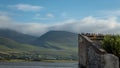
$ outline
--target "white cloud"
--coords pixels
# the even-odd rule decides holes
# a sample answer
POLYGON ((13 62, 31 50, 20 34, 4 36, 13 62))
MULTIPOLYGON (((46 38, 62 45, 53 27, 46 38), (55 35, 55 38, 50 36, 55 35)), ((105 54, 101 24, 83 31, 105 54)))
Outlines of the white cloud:
MULTIPOLYGON (((67 12, 63 12, 60 14, 61 18, 68 19, 72 19, 73 17, 73 15, 67 12)), ((73 18, 77 19, 80 19, 82 17, 80 16, 76 17, 73 18)))
POLYGON ((37 17, 33 17, 33 19, 40 20, 49 20, 49 18, 37 17))
POLYGON ((27 4, 18 4, 16 5, 10 5, 9 7, 15 8, 19 10, 26 11, 38 11, 42 9, 44 7, 38 6, 27 4))
POLYGON ((25 34, 36 35, 34 36, 39 36, 43 34, 49 30, 47 28, 49 27, 47 25, 38 23, 29 23, 27 24, 17 24, 13 27, 11 29, 21 32, 25 34), (15 28, 16 28, 16 29, 15 30, 15 28))
POLYGON ((4 11, 0 11, 0 15, 8 15, 9 13, 4 11))
POLYGON ((34 15, 36 16, 34 17, 40 17, 42 15, 38 13, 34 15))
POLYGON ((40 14, 35 14, 35 16, 31 19, 40 20, 48 20, 50 18, 44 17, 40 14))
POLYGON ((79 33, 82 32, 88 32, 103 33, 113 33, 111 34, 116 33, 120 33, 119 29, 120 31, 120 22, 117 21, 116 17, 113 17, 105 19, 101 19, 90 16, 88 17, 86 17, 81 20, 71 20, 73 21, 70 20, 63 23, 65 24, 61 24, 52 26, 52 28, 50 29, 55 30, 61 30, 73 32, 79 33))
POLYGON ((94 17, 90 16, 84 18, 79 20, 72 19, 56 23, 57 24, 47 24, 33 23, 35 22, 31 23, 21 23, 13 22, 9 16, 1 15, 0 16, 0 28, 6 28, 18 31, 18 32, 22 32, 23 33, 32 35, 39 36, 43 34, 48 31, 53 30, 60 30, 74 32, 78 33, 83 32, 89 32, 104 33, 113 33, 111 34, 115 33, 120 34, 120 23, 118 20, 117 22, 117 17, 112 17, 104 19, 94 17))
POLYGON ((9 16, 1 16, 0 14, 0 28, 5 29, 9 29, 13 30, 24 33, 25 34, 33 35, 38 36, 42 35, 43 34, 48 31, 47 27, 48 29, 48 25, 37 23, 23 23, 13 22, 9 16))
POLYGON ((0 15, 3 16, 21 16, 19 14, 7 12, 5 11, 0 11, 0 15))
POLYGON ((46 16, 50 18, 54 18, 55 17, 52 13, 48 13, 46 16))
POLYGON ((116 10, 102 10, 97 12, 102 15, 103 17, 103 15, 108 17, 113 16, 120 16, 120 9, 116 10))
POLYGON ((34 15, 36 16, 33 17, 33 19, 40 20, 52 20, 50 19, 56 17, 51 13, 47 13, 49 14, 43 15, 38 13, 34 15))
POLYGON ((0 21, 4 21, 2 22, 7 21, 11 20, 11 18, 7 16, 3 15, 0 16, 0 21))
POLYGON ((4 15, 0 15, 0 28, 8 28, 8 29, 13 25, 15 24, 12 23, 12 19, 8 16, 4 15))

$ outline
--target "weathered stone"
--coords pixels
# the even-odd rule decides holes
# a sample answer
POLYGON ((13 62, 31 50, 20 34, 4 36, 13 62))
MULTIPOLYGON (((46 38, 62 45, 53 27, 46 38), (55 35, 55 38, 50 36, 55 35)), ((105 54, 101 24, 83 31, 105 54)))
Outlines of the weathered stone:
POLYGON ((78 37, 79 50, 78 48, 79 52, 79 64, 80 68, 119 68, 119 61, 118 57, 115 56, 111 54, 106 53, 106 51, 100 47, 100 44, 98 44, 95 42, 94 42, 87 37, 79 34, 78 37))
POLYGON ((102 56, 102 57, 104 61, 105 62, 101 64, 104 64, 104 67, 102 68, 119 68, 119 61, 118 57, 117 57, 112 54, 106 54, 102 56))

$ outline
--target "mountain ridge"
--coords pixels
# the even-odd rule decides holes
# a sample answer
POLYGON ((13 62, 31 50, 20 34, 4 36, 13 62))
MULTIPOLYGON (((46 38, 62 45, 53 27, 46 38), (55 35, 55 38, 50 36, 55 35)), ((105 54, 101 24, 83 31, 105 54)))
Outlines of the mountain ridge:
POLYGON ((48 47, 45 45, 51 45, 46 42, 52 42, 62 44, 66 44, 68 46, 72 47, 73 46, 74 47, 75 46, 76 48, 77 44, 77 34, 69 32, 63 31, 50 31, 46 33, 38 38, 34 41, 33 42, 32 44, 35 45, 40 46, 40 44, 45 47, 48 47))
MULTIPOLYGON (((76 59, 77 57, 77 34, 69 32, 63 31, 50 31, 39 37, 34 37, 34 40, 33 37, 33 36, 29 38, 30 35, 27 35, 23 34, 18 32, 18 34, 15 30, 15 32, 12 30, 2 30, 0 29, 0 55, 2 55, 1 53, 4 53, 13 58, 20 56, 19 57, 19 58, 23 58, 23 55, 25 60, 26 56, 28 58, 32 58, 33 56, 35 60, 37 56, 38 60, 39 59, 41 58, 38 56, 43 56, 42 58, 50 59, 49 57, 55 58, 58 59, 76 59), (26 38, 25 36, 27 36, 27 38, 28 39, 24 39, 25 38, 26 38), (28 42, 29 39, 31 39, 33 40, 31 40, 28 42), (19 40, 15 40, 17 39, 19 38, 19 40), (27 42, 25 41, 27 40, 27 42), (17 35, 14 35, 15 34, 17 35)), ((3 57, 5 56, 1 56, 3 57)))
POLYGON ((37 37, 26 34, 21 33, 13 30, 7 29, 0 29, 0 37, 5 37, 13 40, 20 43, 28 43, 32 41, 37 38, 37 37))

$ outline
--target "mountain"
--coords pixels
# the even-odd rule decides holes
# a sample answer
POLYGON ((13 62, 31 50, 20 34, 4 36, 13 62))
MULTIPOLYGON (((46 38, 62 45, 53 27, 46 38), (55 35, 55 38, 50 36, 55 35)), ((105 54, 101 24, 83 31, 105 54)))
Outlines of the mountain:
POLYGON ((78 52, 78 41, 77 34, 75 33, 63 31, 50 31, 46 33, 35 40, 30 44, 43 48, 41 49, 45 49, 46 50, 41 52, 48 57, 50 57, 58 59, 73 59, 77 60, 78 58, 77 54, 78 54, 77 50, 78 52))
POLYGON ((35 61, 37 57, 37 59, 49 59, 53 58, 60 59, 77 59, 77 34, 71 32, 61 31, 50 31, 39 37, 36 37, 21 33, 18 32, 13 30, 5 29, 0 29, 0 59, 4 59, 7 58, 3 55, 6 55, 8 60, 8 58, 10 58, 14 59, 15 58, 19 58, 17 59, 21 58, 24 59, 29 58, 31 61, 34 57, 35 61))
POLYGON ((15 41, 21 43, 28 43, 34 40, 35 39, 37 38, 34 36, 29 35, 18 32, 13 30, 5 29, 0 29, 0 37, 3 37, 14 40, 15 41))
POLYGON ((74 47, 73 48, 77 47, 77 34, 71 32, 61 31, 50 31, 45 34, 41 36, 32 42, 32 44, 37 46, 47 48, 60 49, 64 49, 65 46, 66 48, 69 47, 67 48, 72 47, 70 48, 74 47))
POLYGON ((7 38, 1 37, 0 38, 0 51, 5 51, 6 49, 6 51, 10 50, 13 51, 11 50, 20 51, 30 51, 38 49, 38 47, 32 45, 19 43, 13 40, 7 38))

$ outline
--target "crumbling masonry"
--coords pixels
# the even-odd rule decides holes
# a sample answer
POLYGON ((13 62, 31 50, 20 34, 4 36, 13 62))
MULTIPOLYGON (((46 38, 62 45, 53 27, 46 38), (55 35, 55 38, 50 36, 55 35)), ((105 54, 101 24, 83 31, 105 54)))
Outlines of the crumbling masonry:
POLYGON ((101 48, 99 42, 98 41, 103 39, 105 37, 102 35, 95 36, 93 33, 93 35, 89 34, 88 35, 80 34, 78 36, 78 41, 79 47, 78 45, 79 49, 79 55, 78 53, 79 57, 79 67, 82 68, 119 68, 119 60, 117 56, 116 58, 116 56, 112 54, 108 54, 105 50, 101 48))

